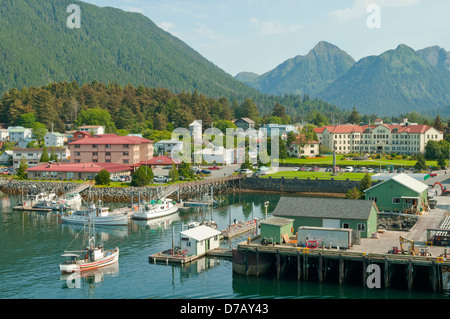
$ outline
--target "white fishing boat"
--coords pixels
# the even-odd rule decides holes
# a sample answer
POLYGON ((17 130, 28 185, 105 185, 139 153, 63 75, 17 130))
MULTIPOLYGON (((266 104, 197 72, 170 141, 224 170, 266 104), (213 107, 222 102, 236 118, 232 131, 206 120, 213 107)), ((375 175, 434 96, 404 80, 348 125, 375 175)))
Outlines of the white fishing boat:
POLYGON ((64 204, 69 207, 73 209, 80 209, 82 204, 82 198, 80 194, 78 193, 69 193, 59 200, 62 204, 64 204))
POLYGON ((113 226, 124 226, 128 225, 128 213, 121 211, 110 212, 109 207, 97 207, 93 205, 86 210, 70 211, 72 210, 66 212, 60 217, 63 222, 78 224, 84 224, 86 216, 87 216, 93 219, 96 225, 113 226))
POLYGON ((174 213, 178 211, 178 206, 179 204, 172 200, 167 198, 163 198, 156 201, 152 201, 132 215, 134 219, 142 219, 146 220, 166 216, 174 213))
POLYGON ((67 260, 60 264, 60 269, 63 274, 68 273, 81 272, 89 270, 92 270, 108 266, 118 262, 119 256, 119 248, 117 247, 111 250, 105 250, 102 244, 96 246, 95 239, 95 229, 94 231, 95 219, 92 215, 89 214, 84 216, 84 223, 85 227, 83 227, 84 239, 88 238, 88 244, 84 250, 78 251, 70 251, 66 250, 62 256, 67 258, 67 260), (86 227, 89 230, 86 232, 86 227))

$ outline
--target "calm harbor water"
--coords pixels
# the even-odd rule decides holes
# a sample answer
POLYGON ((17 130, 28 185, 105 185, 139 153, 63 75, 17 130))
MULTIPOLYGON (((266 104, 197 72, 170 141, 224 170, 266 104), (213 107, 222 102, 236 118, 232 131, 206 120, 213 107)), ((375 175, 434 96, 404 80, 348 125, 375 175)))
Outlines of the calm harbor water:
MULTIPOLYGON (((425 292, 412 292, 401 290, 370 289, 358 286, 341 286, 337 284, 323 284, 286 279, 278 280, 271 277, 249 277, 233 274, 231 260, 211 258, 203 258, 187 267, 148 263, 148 256, 172 247, 172 232, 177 243, 183 223, 194 220, 201 220, 200 212, 178 213, 163 220, 149 222, 143 221, 134 221, 128 226, 96 228, 97 238, 103 242, 106 248, 120 247, 119 265, 89 273, 80 278, 69 278, 61 275, 58 264, 64 260, 61 255, 69 245, 78 243, 81 235, 74 241, 82 226, 62 224, 57 213, 19 212, 11 210, 19 201, 19 197, 0 194, 0 298, 5 299, 166 299, 266 299, 293 298, 336 299, 405 299, 426 298, 441 299, 447 296, 425 292)), ((213 217, 221 229, 226 228, 230 220, 250 220, 252 216, 263 219, 265 215, 263 203, 269 200, 268 216, 270 216, 280 197, 276 195, 242 193, 224 197, 224 205, 204 214, 208 218, 213 217)), ((223 246, 227 247, 245 239, 245 235, 229 243, 224 241, 223 246)))

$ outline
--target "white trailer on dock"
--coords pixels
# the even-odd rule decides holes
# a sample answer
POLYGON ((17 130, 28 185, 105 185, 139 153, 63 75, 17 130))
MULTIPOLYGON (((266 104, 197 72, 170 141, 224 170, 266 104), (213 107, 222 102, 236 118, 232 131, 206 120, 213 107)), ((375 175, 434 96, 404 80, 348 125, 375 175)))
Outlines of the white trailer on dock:
POLYGON ((352 230, 345 228, 336 228, 314 227, 302 226, 298 228, 297 235, 297 245, 302 247, 317 248, 321 247, 330 248, 336 248, 349 249, 352 245, 352 230))

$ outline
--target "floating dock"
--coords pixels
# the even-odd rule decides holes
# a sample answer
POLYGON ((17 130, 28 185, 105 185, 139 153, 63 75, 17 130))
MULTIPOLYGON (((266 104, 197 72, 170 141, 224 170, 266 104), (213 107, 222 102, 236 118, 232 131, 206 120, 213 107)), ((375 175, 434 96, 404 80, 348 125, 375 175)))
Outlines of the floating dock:
POLYGON ((202 257, 203 256, 191 255, 193 256, 188 256, 184 254, 181 252, 173 254, 172 249, 168 249, 168 250, 154 254, 149 256, 149 262, 154 263, 163 263, 167 264, 171 263, 180 264, 186 264, 198 258, 202 257))
POLYGON ((29 206, 22 206, 21 205, 13 207, 13 210, 20 211, 27 211, 44 212, 50 212, 54 211, 50 208, 37 208, 29 206))
POLYGON ((256 230, 257 225, 257 221, 256 219, 245 222, 241 222, 232 225, 226 229, 222 231, 222 235, 224 239, 229 239, 235 237, 244 233, 256 230))

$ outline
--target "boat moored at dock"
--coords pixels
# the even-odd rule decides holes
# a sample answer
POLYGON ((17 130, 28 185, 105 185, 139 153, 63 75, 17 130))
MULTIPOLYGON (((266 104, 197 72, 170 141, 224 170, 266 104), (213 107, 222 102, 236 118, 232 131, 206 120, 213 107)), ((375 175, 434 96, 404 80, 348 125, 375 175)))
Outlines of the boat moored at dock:
POLYGON ((150 204, 146 205, 137 212, 133 214, 133 219, 146 220, 163 217, 174 213, 178 211, 178 203, 170 199, 166 198, 162 198, 162 199, 155 201, 150 202, 150 204))
POLYGON ((96 207, 93 205, 86 210, 73 211, 69 211, 65 213, 61 216, 61 220, 64 222, 76 224, 84 224, 86 217, 92 218, 96 225, 113 226, 124 226, 128 225, 129 220, 127 212, 118 211, 116 212, 110 212, 109 207, 96 207))

